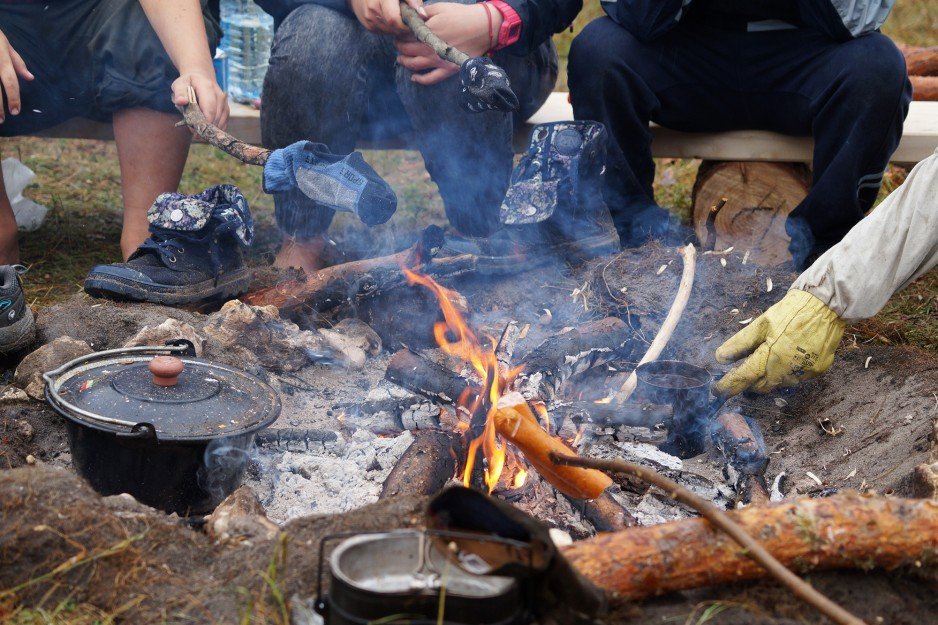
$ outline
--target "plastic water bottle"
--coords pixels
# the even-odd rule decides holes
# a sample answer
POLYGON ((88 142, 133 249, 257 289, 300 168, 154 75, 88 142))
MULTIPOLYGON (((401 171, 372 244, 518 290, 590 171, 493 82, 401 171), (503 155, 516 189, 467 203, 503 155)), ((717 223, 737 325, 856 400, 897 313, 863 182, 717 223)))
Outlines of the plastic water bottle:
POLYGON ((223 33, 221 48, 226 52, 228 59, 228 92, 233 101, 245 103, 260 99, 263 80, 268 64, 273 33, 273 18, 266 14, 251 0, 221 0, 221 26, 223 33))

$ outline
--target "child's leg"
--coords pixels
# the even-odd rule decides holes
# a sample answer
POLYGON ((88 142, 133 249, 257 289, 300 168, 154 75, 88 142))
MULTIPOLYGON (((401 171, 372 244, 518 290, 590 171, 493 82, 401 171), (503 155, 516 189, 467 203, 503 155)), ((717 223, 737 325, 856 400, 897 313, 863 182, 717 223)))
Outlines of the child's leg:
POLYGON ((113 128, 118 151, 124 207, 124 219, 121 240, 121 249, 125 261, 148 236, 147 210, 160 193, 176 191, 185 165, 191 140, 191 133, 185 128, 174 128, 178 116, 142 108, 120 110, 113 115, 113 128))
POLYGON ((0 174, 0 265, 16 264, 20 262, 17 234, 17 227, 12 207, 6 192, 2 174, 0 174))

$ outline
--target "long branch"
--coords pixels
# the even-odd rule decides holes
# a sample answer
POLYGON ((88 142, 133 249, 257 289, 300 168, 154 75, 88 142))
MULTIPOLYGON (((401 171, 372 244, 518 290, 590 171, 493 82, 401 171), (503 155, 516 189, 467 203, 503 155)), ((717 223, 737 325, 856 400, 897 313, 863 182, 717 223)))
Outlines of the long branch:
MULTIPOLYGON (((696 262, 696 249, 691 243, 679 250, 683 261, 683 272, 677 293, 670 309, 659 331, 653 340, 647 351, 638 364, 640 365, 657 359, 670 339, 682 315, 690 296, 694 281, 696 262)), ((637 382, 637 374, 633 370, 615 397, 616 403, 626 403, 636 388, 637 382)))
POLYGON ((632 475, 666 492, 670 497, 695 509, 713 525, 727 534, 745 549, 745 553, 791 590, 798 597, 836 623, 843 625, 865 625, 862 621, 814 589, 803 580, 789 570, 722 510, 670 479, 642 466, 620 460, 609 460, 559 455, 553 452, 549 458, 556 464, 595 469, 611 473, 632 475))
POLYGON ((417 39, 427 45, 442 59, 460 66, 470 59, 469 55, 448 44, 434 34, 415 10, 402 1, 400 5, 402 19, 411 30, 417 39))
POLYGON ((184 125, 187 126, 203 138, 208 143, 245 163, 261 166, 265 165, 272 151, 246 143, 223 131, 209 122, 199 108, 194 90, 189 86, 188 98, 190 102, 184 107, 178 107, 184 118, 184 125))

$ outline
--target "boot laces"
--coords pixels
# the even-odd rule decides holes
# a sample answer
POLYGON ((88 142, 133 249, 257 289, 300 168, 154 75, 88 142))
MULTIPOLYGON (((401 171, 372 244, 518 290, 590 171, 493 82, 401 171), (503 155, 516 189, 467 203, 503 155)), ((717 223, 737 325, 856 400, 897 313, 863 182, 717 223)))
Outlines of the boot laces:
POLYGON ((178 261, 177 254, 185 254, 185 248, 182 239, 175 237, 167 236, 157 232, 151 232, 151 236, 145 240, 143 244, 138 248, 138 255, 149 252, 157 255, 164 265, 169 266, 174 264, 178 261))

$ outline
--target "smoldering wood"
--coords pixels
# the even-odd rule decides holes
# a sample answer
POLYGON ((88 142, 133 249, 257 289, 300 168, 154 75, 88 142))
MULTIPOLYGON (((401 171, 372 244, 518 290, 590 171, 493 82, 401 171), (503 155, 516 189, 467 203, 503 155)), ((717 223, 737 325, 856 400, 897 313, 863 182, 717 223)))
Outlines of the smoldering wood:
POLYGON ((555 404, 551 412, 572 414, 578 412, 588 417, 590 421, 598 425, 613 426, 645 427, 651 428, 658 424, 665 423, 671 420, 673 413, 672 405, 633 403, 619 404, 612 402, 602 404, 594 402, 576 401, 568 404, 555 404))
MULTIPOLYGON (((805 498, 767 506, 755 506, 728 512, 729 516, 748 533, 758 537, 762 545, 783 564, 803 574, 816 570, 839 568, 867 569, 874 566, 888 570, 934 562, 938 552, 938 505, 933 501, 864 496, 852 491, 823 498, 805 498)), ((690 519, 596 536, 564 548, 564 554, 578 570, 594 583, 625 600, 637 600, 670 592, 764 577, 766 571, 747 556, 737 543, 704 519, 690 519)))
POLYGON ((617 317, 610 317, 591 321, 577 328, 571 328, 548 338, 517 361, 525 367, 514 385, 528 398, 538 398, 548 401, 556 396, 564 382, 573 376, 594 367, 605 364, 615 359, 619 351, 630 339, 632 334, 626 323, 617 317))
POLYGON ((512 360, 516 346, 521 337, 521 328, 516 320, 511 320, 507 324, 495 348, 496 359, 499 364, 500 373, 503 377, 512 368, 512 360))
POLYGON ((598 498, 591 500, 580 500, 568 497, 573 507, 581 513, 594 527, 598 532, 614 532, 638 525, 636 518, 619 504, 610 493, 610 490, 618 488, 615 484, 606 489, 598 498))
POLYGON ((194 89, 190 86, 188 90, 189 103, 184 107, 177 107, 183 115, 184 121, 176 125, 184 125, 188 127, 210 144, 244 163, 261 166, 265 165, 271 153, 271 150, 249 144, 244 142, 216 127, 207 120, 198 105, 194 89))
POLYGON ((469 388, 471 393, 474 386, 467 380, 458 374, 408 349, 402 349, 392 355, 385 373, 385 379, 406 389, 433 400, 446 404, 455 404, 461 395, 469 388))
POLYGON ((338 438, 337 433, 331 430, 311 429, 285 428, 281 429, 265 429, 258 433, 255 439, 255 445, 262 447, 294 448, 304 446, 307 450, 312 445, 319 445, 336 442, 338 438))
POLYGON ((430 496, 439 492, 455 475, 458 458, 463 457, 465 451, 461 436, 455 433, 432 430, 420 430, 415 435, 415 440, 398 461, 384 482, 380 498, 395 496, 430 496))
POLYGON ((765 481, 765 471, 769 461, 762 437, 754 433, 742 414, 728 410, 718 415, 715 420, 722 427, 716 430, 712 443, 727 463, 734 469, 737 493, 743 503, 765 504, 770 501, 769 489, 765 481))
POLYGON ((433 254, 443 243, 442 230, 432 227, 426 229, 417 243, 413 247, 392 255, 349 262, 325 268, 301 280, 289 280, 270 287, 249 293, 241 298, 243 302, 257 306, 275 305, 283 314, 299 309, 322 312, 350 302, 375 295, 380 292, 406 285, 406 279, 401 270, 405 267, 417 269, 435 278, 456 276, 475 271, 478 257, 467 255, 434 258, 433 254))

